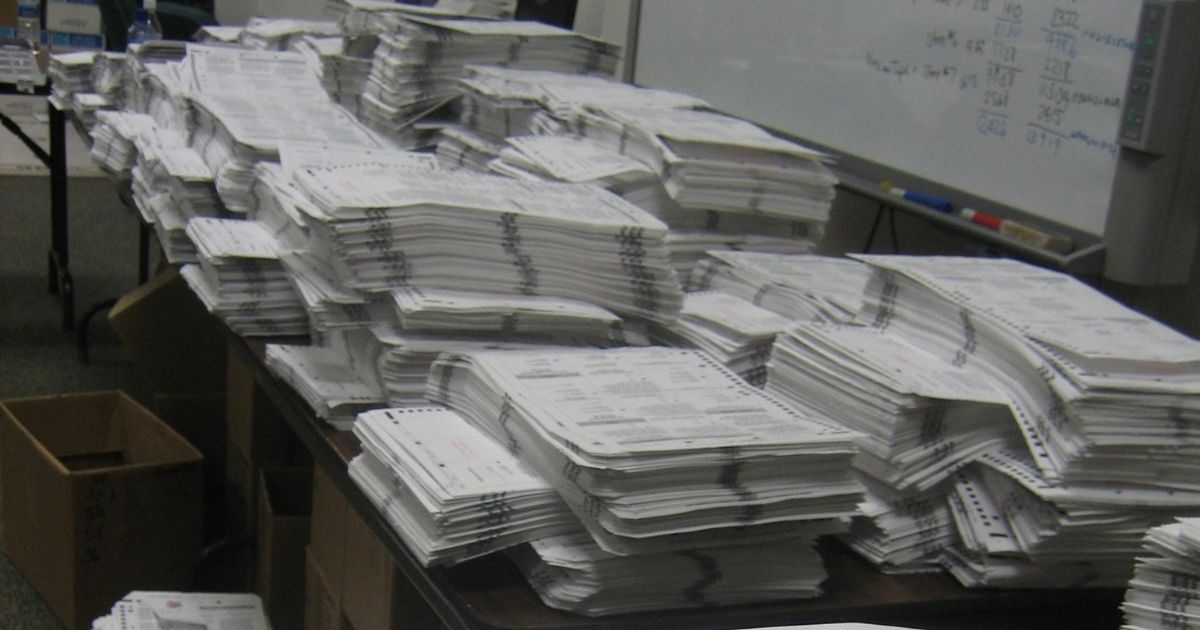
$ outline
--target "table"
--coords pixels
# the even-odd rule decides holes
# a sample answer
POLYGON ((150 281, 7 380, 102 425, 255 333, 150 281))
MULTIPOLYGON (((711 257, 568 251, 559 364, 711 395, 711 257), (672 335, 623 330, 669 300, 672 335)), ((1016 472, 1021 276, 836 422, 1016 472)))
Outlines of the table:
POLYGON ((233 353, 252 370, 254 380, 320 466, 391 553, 402 573, 449 628, 511 628, 556 629, 609 628, 735 628, 843 621, 856 621, 926 628, 1016 629, 1077 627, 1116 628, 1120 623, 1119 605, 1123 597, 1123 589, 1031 590, 967 590, 946 574, 887 576, 834 540, 823 542, 819 547, 830 576, 824 586, 826 593, 822 598, 762 604, 647 613, 591 618, 555 610, 544 605, 513 564, 500 553, 447 568, 425 569, 349 477, 346 463, 362 450, 357 439, 351 432, 340 432, 318 418, 292 388, 269 372, 263 363, 264 342, 246 341, 226 328, 233 353))

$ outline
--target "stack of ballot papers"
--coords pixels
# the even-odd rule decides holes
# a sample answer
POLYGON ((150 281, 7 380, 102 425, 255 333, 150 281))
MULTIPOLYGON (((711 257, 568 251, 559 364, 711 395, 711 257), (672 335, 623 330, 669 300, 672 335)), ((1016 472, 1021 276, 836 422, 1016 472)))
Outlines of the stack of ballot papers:
POLYGON ((97 123, 96 113, 102 110, 110 110, 114 109, 113 103, 103 96, 89 92, 78 92, 73 94, 71 108, 86 130, 90 131, 97 123))
POLYGON ((939 572, 944 570, 941 560, 946 549, 957 543, 958 536, 945 492, 941 487, 922 492, 915 491, 899 492, 866 476, 862 480, 867 489, 866 497, 859 507, 861 514, 853 519, 848 532, 840 536, 840 539, 886 574, 939 572))
POLYGON ((343 167, 298 168, 294 183, 321 211, 310 223, 313 252, 330 260, 344 285, 360 290, 383 291, 399 286, 555 296, 591 302, 620 314, 668 322, 679 312, 683 294, 661 242, 667 228, 652 217, 610 193, 592 186, 526 182, 465 172, 419 172, 391 167, 356 168, 352 178, 343 167))
POLYGON ((947 494, 959 540, 943 551, 942 563, 963 585, 977 587, 1011 587, 1056 588, 1093 586, 1110 588, 1122 585, 1129 579, 1144 531, 1171 520, 1182 511, 1196 513, 1195 504, 1178 508, 1108 505, 1088 495, 1088 491, 1058 488, 1045 483, 1025 451, 1003 449, 983 454, 976 463, 956 472, 947 494))
POLYGON ((115 604, 109 613, 93 621, 91 630, 171 630, 217 628, 225 628, 241 630, 271 630, 262 603, 257 595, 246 593, 196 593, 149 591, 132 591, 115 604))
POLYGON ((716 291, 701 291, 686 294, 679 318, 670 324, 654 327, 653 338, 665 345, 703 350, 750 383, 759 386, 766 383, 766 367, 776 336, 794 324, 792 320, 756 306, 741 298, 716 291))
POLYGON ((355 367, 350 358, 344 351, 332 347, 267 344, 264 362, 269 370, 293 388, 306 402, 318 417, 340 430, 348 431, 353 428, 355 418, 359 413, 387 406, 385 396, 374 380, 355 367))
POLYGON ((436 146, 436 156, 443 169, 463 169, 483 173, 491 171, 490 165, 500 157, 504 145, 489 140, 480 135, 455 125, 448 125, 439 130, 436 146))
POLYGON ((81 92, 92 92, 92 65, 97 54, 96 51, 79 51, 66 53, 55 53, 50 56, 47 72, 51 80, 51 95, 55 100, 56 107, 66 110, 71 110, 74 94, 81 92))
POLYGON ((338 21, 344 33, 355 37, 395 32, 399 30, 406 17, 413 16, 442 18, 465 17, 488 19, 510 19, 515 15, 517 0, 423 0, 419 2, 395 2, 387 0, 329 0, 325 6, 325 13, 338 21))
POLYGON ((548 296, 533 296, 411 287, 397 287, 390 292, 399 329, 408 332, 480 335, 494 335, 501 338, 532 337, 558 337, 593 341, 598 344, 635 345, 648 345, 646 338, 626 326, 620 317, 601 307, 584 301, 548 296))
POLYGON ((280 244, 262 225, 253 221, 215 218, 196 218, 188 221, 185 230, 198 249, 199 264, 183 266, 181 274, 209 311, 221 318, 234 332, 244 336, 302 336, 309 330, 308 317, 279 259, 280 244))
POLYGON ((192 92, 189 98, 194 110, 195 130, 191 137, 191 146, 201 153, 214 175, 218 191, 228 210, 245 213, 253 204, 251 192, 255 178, 254 165, 261 161, 278 161, 279 145, 286 143, 306 143, 337 147, 379 148, 384 143, 381 139, 357 123, 351 115, 331 102, 304 56, 298 53, 192 46, 180 71, 192 92))
POLYGON ((666 240, 672 264, 681 278, 690 278, 699 264, 708 257, 709 252, 720 251, 757 253, 777 255, 802 255, 811 253, 816 248, 816 240, 807 236, 806 230, 793 236, 776 236, 751 233, 742 234, 720 231, 678 229, 673 226, 666 240))
POLYGON ((574 122, 577 132, 623 154, 645 162, 657 171, 669 196, 685 209, 714 210, 769 216, 823 225, 827 221, 837 179, 823 163, 830 158, 825 154, 779 138, 746 121, 712 112, 678 108, 636 109, 623 106, 590 108, 574 122))
POLYGON ((365 118, 371 126, 382 131, 389 125, 404 124, 417 115, 458 95, 460 89, 457 81, 467 64, 492 64, 524 69, 611 75, 616 67, 618 47, 571 31, 531 21, 440 20, 408 16, 403 19, 398 32, 381 34, 363 101, 365 118))
MULTIPOLYGON (((371 57, 352 55, 352 46, 345 37, 321 37, 305 35, 291 43, 291 49, 303 55, 314 69, 321 84, 334 100, 352 113, 357 113, 361 97, 371 68, 371 57)), ((373 52, 373 47, 363 52, 369 53, 373 52)))
POLYGON ((353 429, 361 441, 364 452, 349 463, 349 474, 424 566, 452 564, 532 540, 579 530, 579 523, 553 488, 488 436, 447 408, 429 406, 369 411, 359 415, 353 429))
POLYGON ((168 140, 162 143, 162 136, 158 136, 159 142, 138 142, 138 160, 134 170, 134 182, 139 188, 138 194, 167 194, 177 212, 187 219, 198 217, 221 217, 225 212, 215 189, 211 172, 201 157, 195 150, 182 145, 182 141, 177 145, 168 140))
POLYGON ((300 19, 252 17, 239 32, 238 42, 240 46, 253 49, 283 51, 292 49, 296 41, 306 36, 340 37, 341 33, 339 25, 332 21, 304 20, 300 19))
POLYGON ((1200 610, 1197 604, 1200 600, 1200 518, 1180 518, 1176 522, 1153 528, 1146 533, 1143 554, 1138 560, 1133 578, 1129 583, 1122 606, 1125 622, 1124 628, 1131 630, 1167 630, 1195 627, 1200 621, 1200 610))
POLYGON ((440 335, 404 333, 385 323, 380 323, 371 327, 378 348, 377 373, 389 405, 397 407, 428 404, 425 394, 426 384, 433 364, 442 353, 467 353, 488 350, 536 350, 549 349, 546 344, 475 338, 462 335, 440 335))
POLYGON ((620 556, 603 551, 587 534, 578 533, 543 538, 511 550, 509 554, 546 605, 580 614, 596 616, 656 610, 743 604, 776 600, 818 597, 822 592, 820 586, 826 576, 821 560, 808 541, 785 541, 776 543, 713 548, 672 553, 620 556))
POLYGON ((948 556, 948 565, 959 579, 971 584, 1052 585, 1075 584, 1086 578, 1111 584, 1130 570, 1140 531, 1200 507, 1196 454, 1199 437, 1196 394, 1200 391, 1200 344, 1120 305, 1071 277, 1010 260, 939 257, 859 256, 874 269, 861 320, 905 338, 944 361, 983 376, 1004 393, 1025 449, 984 453, 972 467, 959 472, 959 486, 950 494, 962 540, 962 552, 948 556), (998 508, 977 514, 983 496, 998 508))
POLYGON ((280 260, 308 315, 311 328, 314 332, 325 331, 348 327, 361 327, 391 319, 393 310, 386 295, 369 294, 342 286, 335 280, 336 276, 327 261, 304 250, 281 253, 280 260))
POLYGON ((96 113, 97 124, 90 129, 91 142, 90 157, 101 169, 114 174, 127 174, 138 160, 138 152, 134 142, 140 137, 145 137, 157 134, 157 125, 153 118, 145 114, 126 111, 102 111, 96 113))
POLYGON ((191 128, 191 108, 186 97, 188 89, 180 73, 180 63, 156 63, 145 65, 138 65, 136 71, 128 71, 123 93, 124 103, 127 110, 143 112, 152 116, 161 128, 176 131, 185 137, 191 128))
POLYGON ((242 30, 241 26, 202 25, 191 38, 197 43, 208 46, 219 46, 240 47, 239 42, 242 30))
POLYGON ((517 178, 595 184, 622 196, 628 191, 645 186, 659 186, 658 176, 646 165, 584 138, 565 135, 526 135, 506 138, 497 162, 489 166, 491 171, 517 178))
POLYGON ((122 98, 122 85, 124 78, 126 53, 106 52, 96 53, 91 69, 91 89, 98 95, 104 98, 115 106, 119 106, 122 98))
POLYGON ((851 259, 811 255, 784 255, 753 252, 713 251, 695 267, 687 283, 688 291, 695 291, 711 289, 740 297, 773 312, 797 321, 822 321, 836 323, 847 323, 853 321, 863 301, 864 290, 871 275, 870 268, 851 259))
POLYGON ((801 412, 751 386, 702 352, 667 348, 619 348, 488 352, 443 356, 432 366, 426 396, 431 400, 451 407, 511 450, 555 488, 602 548, 622 556, 809 537, 842 529, 840 520, 853 514, 863 493, 851 470, 855 433, 801 412))
POLYGON ((901 337, 876 328, 833 324, 801 323, 778 335, 768 370, 767 390, 799 407, 811 409, 860 433, 860 452, 855 461, 856 469, 898 491, 929 490, 984 452, 1019 442, 1007 403, 1007 395, 983 375, 948 363, 901 337))

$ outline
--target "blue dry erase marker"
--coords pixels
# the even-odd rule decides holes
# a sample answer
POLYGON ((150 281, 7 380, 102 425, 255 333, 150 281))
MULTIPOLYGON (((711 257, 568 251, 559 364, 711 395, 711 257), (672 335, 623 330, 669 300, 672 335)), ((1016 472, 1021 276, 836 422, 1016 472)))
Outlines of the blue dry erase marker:
POLYGON ((901 197, 905 199, 945 213, 952 213, 952 205, 948 200, 935 196, 907 190, 895 186, 889 181, 885 180, 880 183, 880 187, 891 194, 901 197))

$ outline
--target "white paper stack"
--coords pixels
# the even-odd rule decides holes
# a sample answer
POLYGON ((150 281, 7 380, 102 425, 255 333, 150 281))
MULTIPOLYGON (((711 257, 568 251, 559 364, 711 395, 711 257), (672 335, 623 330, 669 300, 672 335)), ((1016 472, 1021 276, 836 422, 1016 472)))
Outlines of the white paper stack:
POLYGON ((657 220, 612 194, 591 186, 524 182, 464 172, 419 173, 388 167, 356 168, 351 178, 344 169, 328 167, 298 169, 295 184, 319 207, 322 214, 311 222, 315 252, 330 259, 346 287, 377 292, 407 286, 564 297, 595 303, 617 313, 662 321, 673 320, 682 302, 682 292, 661 243, 667 229, 657 220))
POLYGON ((511 19, 515 13, 517 0, 424 0, 420 3, 393 2, 386 0, 330 0, 325 7, 326 14, 335 17, 339 22, 344 33, 354 36, 375 35, 399 31, 406 17, 415 16, 442 18, 464 17, 502 19, 511 19))
POLYGON ((940 487, 922 492, 913 491, 898 492, 865 476, 862 480, 867 489, 866 498, 859 506, 861 514, 852 520, 849 532, 840 536, 843 541, 885 573, 893 574, 943 571, 941 560, 946 549, 957 543, 958 536, 944 490, 940 487))
POLYGON ((1026 453, 1013 450, 987 452, 978 462, 956 473, 948 494, 959 541, 944 550, 942 562, 959 581, 968 586, 1054 588, 1095 586, 1114 587, 1127 583, 1145 530, 1169 521, 1182 510, 1196 512, 1194 505, 1176 508, 1108 505, 1091 496, 1089 490, 1055 487, 1045 482, 1026 453))
POLYGON ((360 438, 364 452, 349 463, 350 475, 424 566, 451 564, 540 538, 578 530, 580 524, 551 487, 496 442, 447 408, 429 406, 369 411, 359 415, 353 431, 360 438))
POLYGON ((439 163, 445 169, 464 169, 482 173, 491 171, 490 165, 500 156, 503 146, 480 135, 457 126, 451 125, 440 128, 436 145, 436 153, 439 163))
POLYGON ((424 394, 432 365, 442 353, 462 354, 490 350, 551 350, 574 347, 582 347, 589 344, 567 338, 544 338, 516 341, 508 341, 485 336, 469 335, 463 333, 443 334, 415 333, 397 330, 390 322, 377 322, 371 327, 377 354, 377 375, 387 395, 389 405, 398 407, 429 404, 424 394))
POLYGON ((215 175, 217 188, 227 208, 235 212, 246 212, 254 204, 250 192, 255 179, 253 167, 259 161, 277 161, 279 146, 284 143, 311 143, 337 147, 379 148, 383 141, 355 121, 351 115, 331 102, 302 55, 297 53, 192 46, 181 72, 194 91, 191 100, 195 110, 195 130, 190 144, 202 154, 215 175))
POLYGON ((199 154, 189 147, 141 142, 137 167, 137 183, 154 194, 167 193, 180 214, 188 219, 199 217, 218 217, 226 214, 217 194, 211 172, 199 154))
POLYGON ((550 296, 528 296, 442 289, 424 289, 412 286, 395 288, 390 292, 400 330, 409 332, 480 335, 494 335, 501 338, 536 337, 561 337, 592 341, 598 344, 647 345, 645 338, 625 326, 620 317, 603 308, 587 302, 550 296))
POLYGON ((75 93, 92 91, 91 75, 93 62, 97 54, 96 51, 79 51, 66 53, 55 53, 50 56, 47 72, 51 80, 51 93, 57 104, 64 109, 70 110, 73 104, 73 97, 75 93))
POLYGON ((350 54, 352 46, 348 46, 348 39, 341 37, 323 37, 304 35, 291 43, 291 49, 305 56, 315 71, 318 78, 328 94, 338 103, 352 113, 357 113, 362 95, 370 70, 372 49, 368 49, 365 56, 357 56, 350 54))
POLYGON ((222 318, 233 331, 244 336, 302 336, 309 330, 308 317, 279 259, 280 244, 263 226, 253 221, 209 218, 196 218, 187 221, 186 232, 198 248, 199 266, 184 266, 181 274, 211 313, 222 318))
POLYGON ((307 402, 317 416, 340 430, 352 430, 356 414, 386 406, 385 396, 372 379, 366 377, 352 365, 350 357, 343 351, 331 347, 267 344, 264 363, 274 374, 287 383, 307 402))
POLYGON ((612 74, 619 53, 616 46, 566 30, 532 21, 438 20, 406 16, 398 32, 381 34, 364 97, 364 113, 368 124, 381 131, 392 125, 403 125, 416 115, 457 96, 459 92, 458 80, 466 64, 489 64, 528 69, 575 73, 612 74))
POLYGON ((93 161, 104 170, 114 174, 127 174, 134 165, 138 157, 135 141, 139 136, 147 136, 157 133, 157 125, 152 117, 145 114, 125 111, 102 111, 96 113, 97 123, 90 131, 92 141, 90 155, 93 161))
POLYGON ((535 178, 547 181, 595 184, 622 196, 627 191, 643 187, 660 185, 657 175, 646 165, 584 138, 562 135, 531 135, 508 137, 500 153, 498 162, 491 165, 491 171, 519 178, 535 178))
POLYGON ((794 324, 792 320, 756 306, 741 298, 716 291, 701 291, 686 294, 679 319, 665 326, 657 327, 653 333, 656 340, 672 346, 700 349, 708 353, 751 384, 761 386, 766 383, 766 367, 776 336, 794 324))
POLYGON ((956 470, 989 450, 1019 443, 1008 407, 1007 394, 992 384, 985 376, 950 364, 898 336, 873 328, 804 322, 778 336, 768 369, 768 391, 802 408, 811 409, 860 433, 860 453, 855 460, 855 468, 897 491, 927 491, 948 478, 956 470))
POLYGON ((753 252, 732 252, 714 251, 708 254, 709 258, 700 262, 689 278, 688 291, 712 289, 740 297, 773 312, 797 321, 824 321, 836 323, 853 321, 862 301, 867 282, 871 275, 869 268, 857 261, 841 258, 810 255, 783 255, 753 252))
POLYGON ((368 326, 377 322, 390 320, 394 309, 385 295, 368 294, 341 286, 327 261, 306 251, 293 251, 281 254, 280 261, 288 272, 288 276, 307 313, 312 331, 328 331, 342 328, 368 326))
POLYGON ((1138 560, 1133 578, 1129 583, 1122 608, 1125 621, 1124 630, 1167 630, 1194 627, 1200 622, 1200 518, 1181 518, 1176 522, 1154 528, 1145 533, 1144 553, 1138 560))
POLYGON ((94 58, 91 70, 91 90, 116 106, 120 106, 122 95, 122 84, 125 71, 125 65, 126 53, 106 52, 97 53, 94 58))
POLYGON ((603 108, 590 108, 574 122, 578 133, 647 164, 658 172, 670 197, 686 210, 714 210, 767 216, 810 223, 821 226, 827 221, 837 179, 823 163, 829 159, 827 155, 771 135, 749 122, 712 112, 684 109, 638 109, 615 106, 603 108))
POLYGON ((853 432, 805 415, 748 384, 702 352, 664 348, 582 349, 578 350, 486 352, 442 357, 432 367, 426 395, 432 400, 450 406, 500 442, 554 486, 603 549, 620 555, 651 553, 806 537, 840 528, 840 519, 854 514, 863 489, 852 475, 853 432))
POLYGON ((606 552, 584 533, 543 538, 512 550, 509 554, 546 605, 580 614, 597 616, 663 609, 702 607, 816 597, 822 594, 820 586, 826 575, 820 558, 807 541, 785 541, 777 543, 714 548, 673 553, 620 556, 606 552))
POLYGON ((109 613, 93 620, 92 630, 153 630, 171 628, 236 628, 240 630, 269 630, 270 628, 261 600, 257 595, 246 593, 197 593, 149 591, 132 591, 113 605, 109 613))
POLYGON ((219 46, 240 47, 239 41, 241 34, 242 26, 203 25, 199 28, 193 36, 193 40, 200 44, 208 46, 219 46))
POLYGON ((306 36, 331 37, 340 37, 341 31, 338 23, 331 21, 305 20, 300 19, 251 17, 239 34, 238 42, 242 47, 260 50, 284 51, 292 49, 295 42, 306 36))

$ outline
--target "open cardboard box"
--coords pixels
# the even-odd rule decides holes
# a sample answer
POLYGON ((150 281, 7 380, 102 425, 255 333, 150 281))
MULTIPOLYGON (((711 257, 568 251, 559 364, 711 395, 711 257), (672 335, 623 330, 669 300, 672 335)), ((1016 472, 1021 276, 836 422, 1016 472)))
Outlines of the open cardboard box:
POLYGON ((89 628, 93 619, 108 611, 112 604, 131 590, 186 590, 201 548, 202 455, 152 413, 119 391, 0 400, 0 493, 4 551, 67 628, 89 628))

